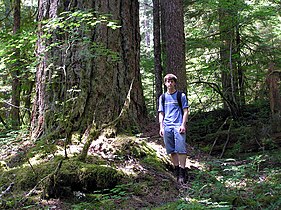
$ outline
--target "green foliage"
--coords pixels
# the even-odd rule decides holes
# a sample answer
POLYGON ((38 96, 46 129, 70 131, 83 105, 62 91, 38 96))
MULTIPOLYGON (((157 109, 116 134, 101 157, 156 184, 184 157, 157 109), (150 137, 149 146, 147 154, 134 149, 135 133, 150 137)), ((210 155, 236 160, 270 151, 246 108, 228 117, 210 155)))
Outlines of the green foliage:
POLYGON ((115 209, 115 201, 121 202, 125 200, 129 199, 130 191, 131 186, 132 188, 132 184, 122 184, 120 185, 116 185, 114 188, 110 189, 105 189, 94 191, 93 193, 87 194, 83 197, 80 198, 80 202, 72 205, 73 210, 74 209, 100 209, 98 208, 105 209, 115 209))
MULTIPOLYGON (((7 1, 3 7, 6 10, 4 11, 1 6, 0 15, 1 22, 0 26, 1 30, 0 35, 0 74, 1 78, 0 83, 0 101, 3 106, 1 106, 0 113, 1 118, 4 118, 5 128, 9 128, 11 123, 9 113, 11 105, 10 102, 12 92, 11 85, 14 78, 15 72, 17 72, 17 78, 19 81, 18 89, 20 90, 20 116, 22 125, 28 124, 30 119, 27 113, 30 113, 30 102, 35 76, 35 69, 37 64, 37 60, 34 52, 35 50, 35 44, 37 39, 35 19, 31 15, 34 8, 31 7, 28 9, 21 11, 22 16, 20 29, 17 34, 13 34, 12 21, 11 16, 7 17, 7 13, 12 7, 7 1)), ((0 126, 1 129, 2 124, 0 126)))
POLYGON ((208 162, 209 168, 208 170, 198 171, 190 171, 190 176, 194 177, 191 183, 191 187, 186 190, 181 199, 175 202, 171 203, 153 209, 215 209, 268 209, 277 209, 281 207, 280 195, 281 189, 281 181, 280 176, 281 172, 278 166, 280 159, 279 151, 277 149, 275 152, 268 154, 266 153, 254 155, 249 157, 244 160, 224 159, 218 162, 214 161, 208 162), (270 162, 277 164, 276 166, 273 164, 267 164, 270 162))
POLYGON ((155 116, 156 103, 154 75, 154 71, 153 73, 154 67, 153 56, 152 54, 153 52, 146 48, 142 47, 141 50, 141 58, 142 58, 140 63, 141 69, 142 82, 143 86, 145 100, 147 109, 150 116, 153 117, 155 116))
POLYGON ((91 41, 90 33, 95 27, 100 26, 105 26, 114 30, 115 30, 121 27, 116 20, 110 20, 110 15, 104 14, 99 14, 96 12, 91 10, 87 11, 78 10, 76 11, 68 11, 60 13, 58 17, 46 20, 42 22, 44 34, 43 34, 42 38, 47 40, 47 44, 49 40, 56 34, 57 38, 56 41, 46 45, 47 47, 47 51, 57 48, 61 50, 66 55, 71 46, 69 45, 76 45, 80 44, 84 45, 91 44, 91 53, 84 52, 88 56, 93 57, 104 56, 111 57, 113 63, 119 60, 119 55, 111 50, 107 48, 100 43, 96 43, 91 41))
POLYGON ((189 87, 188 95, 191 103, 192 110, 211 110, 222 107, 222 99, 214 87, 210 85, 205 85, 205 82, 217 84, 222 90, 221 83, 221 66, 220 53, 221 41, 220 36, 222 30, 230 31, 233 27, 237 32, 242 40, 239 45, 239 55, 234 48, 231 54, 233 54, 232 61, 234 66, 237 60, 239 61, 244 75, 246 103, 252 103, 259 99, 266 99, 265 90, 265 78, 267 71, 269 62, 273 60, 279 67, 280 55, 280 51, 278 52, 280 40, 280 15, 278 11, 278 5, 267 1, 246 2, 237 0, 233 1, 211 1, 202 0, 191 3, 186 1, 187 7, 186 14, 187 20, 185 26, 186 31, 187 59, 187 71, 189 87), (219 10, 229 15, 223 17, 219 15, 219 10), (221 28, 224 21, 225 29, 221 28))

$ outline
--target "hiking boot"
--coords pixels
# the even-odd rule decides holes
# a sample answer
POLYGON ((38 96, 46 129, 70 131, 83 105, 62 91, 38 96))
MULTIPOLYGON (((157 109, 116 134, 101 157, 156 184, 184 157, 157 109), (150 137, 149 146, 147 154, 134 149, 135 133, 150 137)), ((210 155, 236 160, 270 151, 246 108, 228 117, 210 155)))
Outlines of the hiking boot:
POLYGON ((184 168, 179 167, 179 175, 178 180, 177 180, 180 185, 182 185, 186 184, 186 169, 184 168))
POLYGON ((179 173, 180 167, 179 166, 175 166, 174 169, 173 173, 174 175, 177 179, 178 182, 179 177, 179 173))

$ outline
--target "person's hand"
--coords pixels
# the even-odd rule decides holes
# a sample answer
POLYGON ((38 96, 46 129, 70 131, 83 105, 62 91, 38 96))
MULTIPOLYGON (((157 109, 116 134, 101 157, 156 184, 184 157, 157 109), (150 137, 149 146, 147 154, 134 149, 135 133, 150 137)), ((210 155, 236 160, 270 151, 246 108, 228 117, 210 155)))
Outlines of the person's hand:
POLYGON ((162 128, 160 128, 159 134, 162 138, 164 135, 164 129, 162 128))
POLYGON ((182 134, 186 132, 186 127, 182 125, 181 125, 179 129, 179 133, 182 134))

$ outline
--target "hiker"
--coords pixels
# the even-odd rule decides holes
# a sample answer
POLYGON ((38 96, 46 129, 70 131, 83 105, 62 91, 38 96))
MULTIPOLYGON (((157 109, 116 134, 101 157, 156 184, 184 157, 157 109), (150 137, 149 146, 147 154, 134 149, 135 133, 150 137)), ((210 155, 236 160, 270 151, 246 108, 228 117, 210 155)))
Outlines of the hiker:
POLYGON ((165 145, 167 154, 170 155, 172 162, 174 166, 174 171, 177 178, 177 182, 180 184, 186 184, 186 160, 187 156, 186 139, 186 124, 188 116, 188 102, 185 94, 181 92, 177 91, 176 86, 177 81, 177 77, 173 74, 167 74, 164 78, 164 83, 167 88, 167 92, 163 94, 159 97, 159 110, 158 108, 159 116, 160 130, 159 132, 160 136, 164 138, 165 145))

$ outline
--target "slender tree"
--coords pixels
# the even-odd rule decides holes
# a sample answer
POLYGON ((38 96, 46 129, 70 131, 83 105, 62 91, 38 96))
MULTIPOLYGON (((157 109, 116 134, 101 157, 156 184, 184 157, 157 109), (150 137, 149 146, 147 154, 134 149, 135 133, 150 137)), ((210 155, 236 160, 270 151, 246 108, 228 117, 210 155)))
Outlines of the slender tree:
MULTIPOLYGON (((237 12, 237 8, 236 1, 221 1, 219 8, 219 18, 220 38, 221 42, 220 53, 221 73, 222 87, 222 91, 224 95, 224 107, 229 109, 234 117, 239 115, 238 90, 238 81, 237 64, 237 60, 234 58, 237 54, 236 31, 237 27, 236 26, 237 12)), ((240 79, 243 76, 240 75, 240 79)), ((242 73, 240 70, 241 75, 242 73)))
POLYGON ((131 99, 129 109, 126 116, 119 122, 118 127, 125 129, 130 126, 139 124, 146 116, 146 111, 140 77, 139 65, 140 53, 140 41, 138 8, 138 0, 120 0, 114 1, 108 0, 86 1, 68 1, 68 2, 40 0, 38 18, 41 23, 39 27, 37 50, 38 55, 43 55, 37 68, 36 79, 36 95, 32 113, 32 135, 34 139, 43 135, 52 134, 54 138, 61 136, 68 139, 72 132, 78 132, 82 135, 88 135, 90 129, 100 128, 104 124, 108 123, 117 118, 121 111, 132 82, 131 99), (51 39, 46 40, 42 29, 47 26, 42 24, 43 20, 70 20, 62 17, 61 11, 73 17, 72 13, 76 11, 76 20, 81 12, 86 12, 90 10, 99 12, 84 15, 80 18, 91 17, 90 26, 96 26, 87 28, 83 21, 79 27, 68 28, 64 30, 58 28, 51 33, 51 39), (121 27, 114 30, 108 27, 111 23, 107 22, 108 13, 111 20, 117 20, 121 27), (47 51, 49 44, 57 45, 47 51))
MULTIPOLYGON (((17 48, 15 48, 14 57, 16 61, 13 66, 12 75, 12 96, 11 105, 12 103, 11 110, 11 114, 12 124, 13 128, 18 128, 20 124, 20 109, 19 111, 20 103, 20 78, 19 80, 20 75, 19 66, 20 50, 17 48)), ((19 33, 20 29, 21 16, 20 7, 20 0, 16 0, 14 1, 13 10, 13 18, 14 22, 13 29, 13 33, 15 36, 19 33)))

